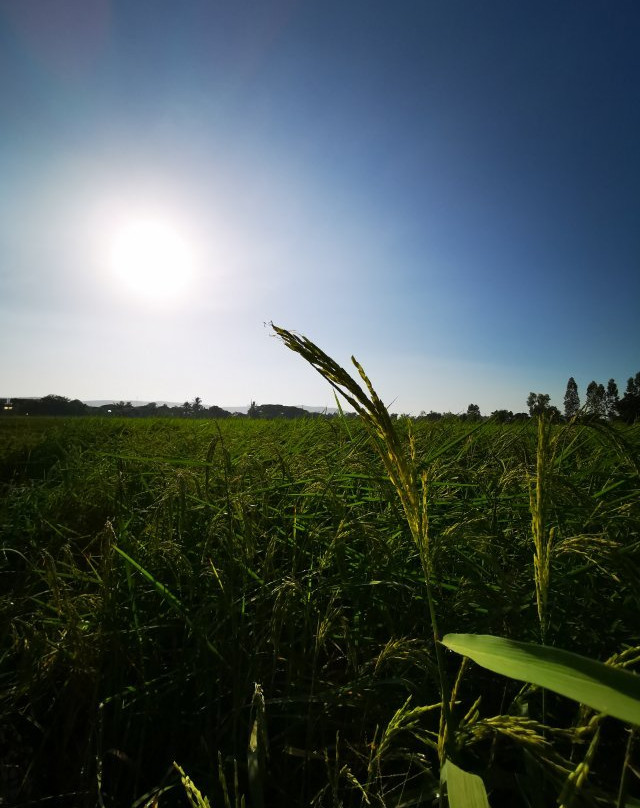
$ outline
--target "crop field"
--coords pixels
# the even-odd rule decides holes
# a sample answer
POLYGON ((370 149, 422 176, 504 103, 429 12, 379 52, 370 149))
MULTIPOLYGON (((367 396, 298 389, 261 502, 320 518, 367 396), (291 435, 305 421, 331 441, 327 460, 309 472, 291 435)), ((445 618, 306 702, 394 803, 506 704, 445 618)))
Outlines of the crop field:
POLYGON ((0 420, 0 581, 2 645, 0 651, 0 800, 2 806, 176 806, 180 805, 243 806, 444 806, 439 768, 447 748, 461 768, 482 776, 491 806, 638 805, 640 774, 632 726, 553 692, 491 671, 436 643, 433 636, 479 634, 554 646, 633 672, 640 663, 640 428, 577 421, 569 424, 395 421, 393 452, 362 420, 332 419, 191 421, 166 419, 10 418, 0 420), (392 479, 399 461, 412 477, 392 479))

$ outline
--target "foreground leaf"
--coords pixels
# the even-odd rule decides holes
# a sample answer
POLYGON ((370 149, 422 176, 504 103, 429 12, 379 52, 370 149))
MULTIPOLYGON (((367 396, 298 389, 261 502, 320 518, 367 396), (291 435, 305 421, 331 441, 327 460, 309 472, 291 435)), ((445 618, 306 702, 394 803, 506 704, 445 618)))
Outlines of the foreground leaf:
POLYGON ((509 640, 489 635, 459 634, 447 634, 442 642, 447 648, 470 658, 479 665, 497 673, 540 686, 584 704, 597 711, 640 726, 640 676, 562 649, 546 646, 509 640))
POLYGON ((450 761, 446 760, 441 771, 441 782, 446 782, 449 808, 490 808, 483 780, 477 775, 469 773, 460 768, 450 761))

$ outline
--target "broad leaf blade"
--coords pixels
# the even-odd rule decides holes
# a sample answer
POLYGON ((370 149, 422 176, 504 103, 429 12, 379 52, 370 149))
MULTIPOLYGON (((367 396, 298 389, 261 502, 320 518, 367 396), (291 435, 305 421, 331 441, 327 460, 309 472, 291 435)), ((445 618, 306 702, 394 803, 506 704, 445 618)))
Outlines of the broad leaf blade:
POLYGON ((446 782, 449 808, 490 808, 484 784, 480 776, 466 772, 450 761, 446 760, 441 771, 441 782, 446 782))
POLYGON ((481 666, 500 674, 543 687, 584 704, 600 712, 640 726, 640 676, 558 648, 514 641, 488 635, 460 634, 447 634, 442 641, 447 648, 468 657, 481 666))

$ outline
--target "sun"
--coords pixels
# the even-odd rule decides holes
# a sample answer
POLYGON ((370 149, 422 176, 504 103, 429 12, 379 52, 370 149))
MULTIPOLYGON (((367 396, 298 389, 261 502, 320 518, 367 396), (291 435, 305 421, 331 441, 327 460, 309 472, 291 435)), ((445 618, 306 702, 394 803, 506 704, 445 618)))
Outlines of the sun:
POLYGON ((172 221, 150 217, 138 217, 122 223, 115 231, 112 239, 110 255, 110 266, 115 276, 128 290, 145 299, 159 301, 173 300, 186 292, 194 277, 195 261, 192 247, 186 235, 172 221))

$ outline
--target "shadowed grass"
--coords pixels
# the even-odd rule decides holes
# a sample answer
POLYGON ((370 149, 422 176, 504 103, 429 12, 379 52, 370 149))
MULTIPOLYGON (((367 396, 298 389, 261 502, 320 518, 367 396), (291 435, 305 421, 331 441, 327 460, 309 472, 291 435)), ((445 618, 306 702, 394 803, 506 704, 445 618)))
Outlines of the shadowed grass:
MULTIPOLYGON (((255 719, 251 704, 257 681, 262 686, 270 751, 262 783, 265 805, 365 805, 385 806, 430 804, 439 782, 434 741, 438 733, 439 680, 433 646, 423 632, 427 606, 421 550, 366 426, 350 420, 283 422, 234 421, 212 422, 33 419, 0 420, 1 497, 0 502, 0 781, 11 805, 72 793, 58 805, 120 807, 158 792, 161 807, 186 804, 172 761, 176 759, 213 805, 225 805, 220 769, 231 801, 250 794, 247 752, 255 719)), ((413 423, 413 456, 407 424, 393 422, 418 505, 422 509, 421 471, 428 470, 428 547, 433 600, 443 632, 477 632, 538 641, 539 622, 532 566, 529 482, 536 474, 537 436, 534 424, 500 427, 490 424, 471 434, 469 423, 413 423)), ((628 453, 590 425, 552 426, 556 449, 548 485, 546 526, 556 526, 549 591, 549 635, 556 644, 602 660, 621 652, 637 633, 640 515, 638 475, 628 453)), ((526 805, 521 788, 534 787, 540 774, 513 736, 525 729, 489 723, 497 714, 539 721, 536 699, 472 667, 461 676, 452 710, 474 740, 464 764, 489 777, 491 805, 526 805), (476 720, 470 707, 482 696, 476 720)), ((588 795, 617 794, 627 738, 605 722, 586 786, 588 795)), ((547 722, 567 729, 577 717, 564 701, 548 698, 547 722)), ((573 748, 568 736, 550 734, 557 754, 569 761, 573 748)), ((640 442, 637 428, 619 431, 634 454, 640 442)), ((444 662, 449 682, 455 681, 459 664, 447 655, 444 662)), ((572 764, 552 779, 559 793, 572 764)), ((576 760, 584 759, 587 747, 575 740, 576 760)), ((635 775, 629 769, 626 789, 634 794, 635 775)))

